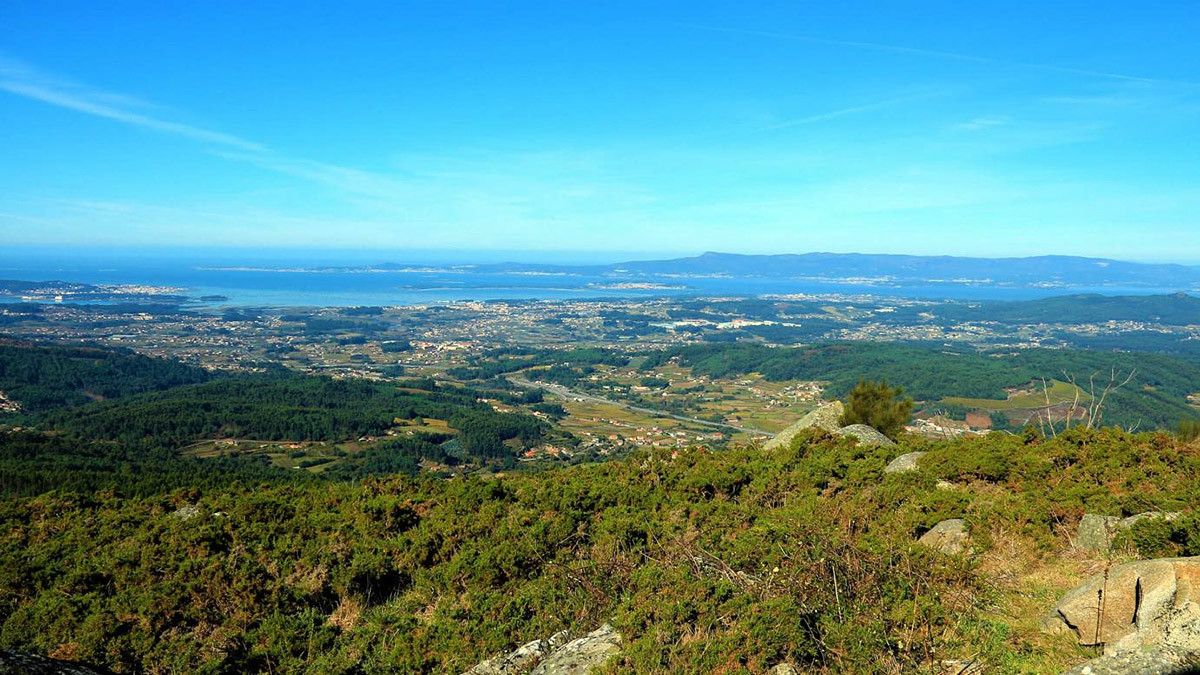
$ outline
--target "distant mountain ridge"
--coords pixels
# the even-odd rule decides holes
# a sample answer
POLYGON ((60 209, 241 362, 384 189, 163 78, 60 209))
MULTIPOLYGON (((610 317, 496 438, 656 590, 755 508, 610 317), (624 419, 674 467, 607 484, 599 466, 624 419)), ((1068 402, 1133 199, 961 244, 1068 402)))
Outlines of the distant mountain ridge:
POLYGON ((1200 283, 1200 267, 1177 264, 1141 263, 1107 259, 1057 255, 1015 258, 995 258, 843 253, 770 254, 766 255, 708 252, 698 256, 661 260, 632 261, 605 265, 558 265, 511 263, 476 266, 476 270, 488 272, 570 272, 632 276, 704 276, 828 278, 887 279, 904 282, 923 281, 927 282, 1043 284, 1123 284, 1186 288, 1200 283))

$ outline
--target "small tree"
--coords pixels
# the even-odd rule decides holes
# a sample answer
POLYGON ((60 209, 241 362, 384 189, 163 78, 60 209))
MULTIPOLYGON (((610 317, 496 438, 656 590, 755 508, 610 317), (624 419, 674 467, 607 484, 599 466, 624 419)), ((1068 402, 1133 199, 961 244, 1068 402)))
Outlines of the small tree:
POLYGON ((861 380, 850 393, 845 402, 845 409, 840 421, 843 426, 854 424, 864 424, 874 428, 890 438, 895 439, 909 419, 913 406, 912 398, 904 397, 902 388, 889 386, 886 380, 874 381, 861 380))

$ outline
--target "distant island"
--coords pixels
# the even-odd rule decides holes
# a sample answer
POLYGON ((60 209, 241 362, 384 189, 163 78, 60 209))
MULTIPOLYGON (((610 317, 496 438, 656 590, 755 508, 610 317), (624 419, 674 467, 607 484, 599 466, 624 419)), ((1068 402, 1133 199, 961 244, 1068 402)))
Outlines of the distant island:
POLYGON ((810 253, 765 255, 709 252, 696 256, 658 260, 637 260, 606 264, 581 265, 519 262, 461 264, 433 267, 404 262, 386 262, 357 266, 215 268, 225 271, 412 274, 477 274, 542 276, 603 277, 622 288, 677 288, 681 279, 770 279, 872 287, 924 285, 953 287, 982 286, 1041 289, 1099 288, 1200 290, 1200 266, 1165 263, 1143 263, 1108 259, 1059 255, 1007 258, 998 258, 814 252, 810 253))
POLYGON ((829 283, 840 281, 853 285, 923 283, 937 285, 1000 285, 1049 288, 1083 285, 1193 289, 1200 288, 1200 267, 1175 264, 1140 263, 1106 259, 1069 256, 1046 256, 1011 258, 992 258, 843 253, 820 253, 761 255, 710 252, 697 256, 663 260, 634 261, 604 265, 576 266, 512 263, 476 266, 478 272, 512 273, 522 271, 598 274, 622 278, 750 277, 769 278, 791 278, 829 283))

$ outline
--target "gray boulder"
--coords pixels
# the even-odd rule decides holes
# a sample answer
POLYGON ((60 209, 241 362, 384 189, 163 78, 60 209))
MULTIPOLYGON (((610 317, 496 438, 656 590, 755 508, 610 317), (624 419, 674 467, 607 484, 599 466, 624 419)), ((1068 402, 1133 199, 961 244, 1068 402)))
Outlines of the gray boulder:
POLYGON ((911 452, 899 456, 892 460, 884 469, 884 473, 900 473, 918 470, 918 459, 926 453, 922 452, 911 452))
POLYGON ((0 675, 101 675, 107 671, 76 663, 54 659, 42 656, 5 650, 0 650, 0 675))
POLYGON ((1182 515, 1177 512, 1146 512, 1123 518, 1093 514, 1085 514, 1080 521, 1075 540, 1075 547, 1085 550, 1096 552, 1105 552, 1109 551, 1115 538, 1120 532, 1132 528, 1135 524, 1144 520, 1155 519, 1174 520, 1182 515))
POLYGON ((1042 626, 1048 630, 1068 630, 1074 633, 1081 645, 1102 645, 1106 655, 1150 647, 1167 647, 1189 652, 1200 650, 1200 557, 1138 561, 1115 566, 1064 595, 1042 626))
POLYGON ((1093 514, 1085 514, 1079 524, 1075 540, 1075 547, 1090 551, 1107 551, 1110 547, 1121 519, 1116 517, 1093 514))
POLYGON ((548 639, 535 640, 519 647, 508 654, 499 656, 483 661, 467 671, 464 675, 509 675, 527 672, 534 667, 550 652, 564 643, 567 634, 564 630, 548 639))
POLYGON ((894 442, 872 427, 862 424, 855 424, 840 428, 835 433, 841 436, 847 436, 855 438, 861 443, 866 445, 883 446, 895 446, 894 442))
POLYGON ((1182 516, 1182 512, 1165 512, 1155 511, 1153 512, 1145 512, 1127 517, 1121 520, 1120 528, 1125 529, 1129 529, 1139 522, 1146 520, 1160 519, 1169 522, 1177 519, 1182 516))
POLYGON ((610 624, 605 624, 598 629, 566 644, 549 655, 532 671, 532 675, 586 675, 594 668, 599 666, 620 650, 622 638, 610 624))
POLYGON ((176 518, 183 521, 191 520, 202 515, 202 511, 198 505, 192 504, 187 504, 174 511, 171 515, 176 518))
POLYGON ((822 404, 802 417, 800 420, 778 433, 763 445, 764 449, 771 450, 788 446, 794 437, 804 429, 817 428, 833 433, 840 428, 840 419, 844 411, 844 407, 840 400, 822 404))
POLYGON ((970 541, 964 520, 960 519, 948 519, 940 522, 920 537, 917 543, 947 554, 958 554, 965 550, 970 541))
POLYGON ((1103 656, 1066 671, 1063 675, 1185 675, 1200 672, 1200 653, 1169 647, 1158 647, 1103 656))

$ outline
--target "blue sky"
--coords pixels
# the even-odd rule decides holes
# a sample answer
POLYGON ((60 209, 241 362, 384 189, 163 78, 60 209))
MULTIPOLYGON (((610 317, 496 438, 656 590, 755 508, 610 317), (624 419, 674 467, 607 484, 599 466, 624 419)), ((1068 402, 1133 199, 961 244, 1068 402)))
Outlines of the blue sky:
POLYGON ((113 3, 5 1, 0 10, 0 239, 10 245, 272 247, 658 252, 667 253, 848 251, 993 255, 1066 254, 1200 263, 1200 13, 1192 2, 646 3, 597 2, 531 3, 113 3))

